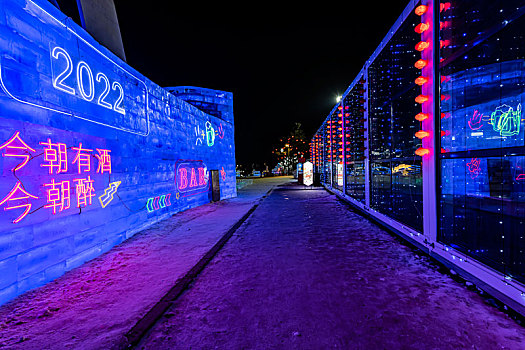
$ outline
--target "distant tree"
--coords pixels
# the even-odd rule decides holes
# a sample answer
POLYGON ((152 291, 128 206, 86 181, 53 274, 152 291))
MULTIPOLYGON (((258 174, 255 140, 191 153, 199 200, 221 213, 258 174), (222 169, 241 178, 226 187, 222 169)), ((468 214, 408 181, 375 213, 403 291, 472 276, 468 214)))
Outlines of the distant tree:
POLYGON ((307 156, 309 146, 307 142, 304 130, 302 128, 301 123, 295 122, 290 134, 280 139, 278 146, 274 149, 273 153, 276 157, 278 162, 282 165, 286 174, 290 175, 298 162, 299 158, 303 158, 307 156))

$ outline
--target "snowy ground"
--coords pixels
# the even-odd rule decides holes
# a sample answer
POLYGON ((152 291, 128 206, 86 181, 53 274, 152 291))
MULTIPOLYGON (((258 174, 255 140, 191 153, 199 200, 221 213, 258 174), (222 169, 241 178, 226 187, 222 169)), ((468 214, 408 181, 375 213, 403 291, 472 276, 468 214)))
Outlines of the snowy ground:
POLYGON ((332 348, 355 349, 525 349, 525 329, 472 292, 438 271, 438 267, 427 258, 419 256, 392 236, 352 211, 333 196, 322 190, 282 190, 276 190, 264 201, 204 270, 190 289, 184 293, 150 332, 139 346, 145 349, 323 349, 332 348))
POLYGON ((0 348, 33 349, 105 349, 118 347, 122 343, 124 335, 173 285, 177 279, 186 273, 220 238, 233 225, 272 187, 291 180, 288 178, 259 179, 252 185, 240 190, 238 198, 210 204, 179 213, 137 235, 103 255, 66 274, 48 285, 25 294, 0 308, 0 348))

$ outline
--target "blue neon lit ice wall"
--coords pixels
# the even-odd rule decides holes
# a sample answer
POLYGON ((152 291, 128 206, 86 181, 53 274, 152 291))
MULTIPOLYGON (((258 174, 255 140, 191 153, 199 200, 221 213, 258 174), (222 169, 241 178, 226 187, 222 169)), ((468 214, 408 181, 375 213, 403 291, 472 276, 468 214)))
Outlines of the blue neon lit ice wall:
POLYGON ((236 196, 233 119, 223 120, 207 114, 179 99, 146 78, 99 44, 83 30, 46 1, 2 0, 0 8, 0 197, 0 304, 30 289, 43 284, 107 250, 148 226, 179 211, 210 202, 209 170, 219 170, 222 199, 236 196))

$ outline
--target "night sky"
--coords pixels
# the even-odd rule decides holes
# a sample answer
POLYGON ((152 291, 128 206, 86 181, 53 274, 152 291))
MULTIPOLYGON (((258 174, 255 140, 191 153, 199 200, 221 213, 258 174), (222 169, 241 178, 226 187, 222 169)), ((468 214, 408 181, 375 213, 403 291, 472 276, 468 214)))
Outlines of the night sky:
POLYGON ((308 138, 312 136, 335 104, 337 95, 343 93, 407 5, 407 0, 378 1, 359 1, 359 7, 343 9, 330 2, 317 1, 295 7, 291 5, 271 5, 267 2, 249 2, 233 5, 217 2, 212 5, 195 2, 167 6, 170 2, 142 1, 140 7, 125 0, 115 0, 127 61, 130 65, 161 86, 173 86, 190 85, 233 92, 237 164, 271 163, 271 152, 278 144, 278 140, 290 132, 294 122, 301 122, 308 138))

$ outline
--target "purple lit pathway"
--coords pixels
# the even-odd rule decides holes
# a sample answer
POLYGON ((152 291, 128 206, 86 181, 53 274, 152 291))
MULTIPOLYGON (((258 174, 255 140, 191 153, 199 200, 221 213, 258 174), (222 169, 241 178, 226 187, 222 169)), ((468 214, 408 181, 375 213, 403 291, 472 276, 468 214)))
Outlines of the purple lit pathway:
POLYGON ((120 347, 125 335, 146 312, 174 285, 176 280, 189 271, 204 254, 263 196, 273 187, 291 180, 285 177, 256 180, 253 184, 240 191, 237 198, 202 206, 179 213, 134 236, 105 254, 68 273, 45 286, 25 294, 0 308, 0 348, 21 349, 107 349, 120 347))
POLYGON ((405 349, 524 349, 525 329, 495 308, 486 304, 482 298, 441 273, 424 257, 420 257, 397 240, 354 212, 323 190, 276 190, 262 203, 204 270, 190 289, 183 294, 143 340, 139 348, 152 349, 405 349))

